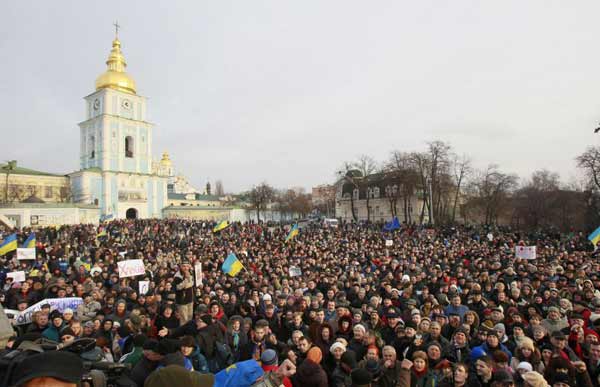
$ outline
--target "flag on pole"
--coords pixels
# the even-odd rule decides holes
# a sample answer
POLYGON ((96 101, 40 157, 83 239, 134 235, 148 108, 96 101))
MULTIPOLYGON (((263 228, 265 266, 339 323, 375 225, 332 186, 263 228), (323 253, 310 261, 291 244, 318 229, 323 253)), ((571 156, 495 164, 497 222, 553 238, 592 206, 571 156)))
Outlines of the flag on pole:
POLYGON ((32 232, 23 244, 22 247, 25 248, 34 248, 36 244, 36 236, 34 232, 32 232))
POLYGON ((16 233, 15 233, 6 237, 3 242, 0 246, 0 255, 4 255, 9 252, 17 249, 17 237, 16 233))
POLYGON ((299 229, 297 224, 294 224, 290 230, 290 231, 288 235, 285 240, 286 243, 295 237, 295 236, 299 234, 299 229))
POLYGON ((401 228, 400 222, 399 221, 397 217, 394 217, 392 221, 388 223, 385 224, 383 228, 383 231, 393 231, 401 228))
POLYGON ((106 230, 103 230, 99 232, 96 237, 98 239, 102 237, 106 237, 107 235, 107 234, 106 230))
POLYGON ((593 244, 595 249, 596 249, 597 245, 600 240, 600 227, 597 228, 597 229, 588 236, 588 240, 593 244))
POLYGON ((227 274, 233 277, 237 275, 243 268, 241 261, 235 256, 236 255, 232 253, 227 256, 222 266, 222 271, 227 274))
POLYGON ((213 233, 219 232, 220 231, 230 226, 229 222, 227 220, 223 220, 217 225, 213 228, 213 233))

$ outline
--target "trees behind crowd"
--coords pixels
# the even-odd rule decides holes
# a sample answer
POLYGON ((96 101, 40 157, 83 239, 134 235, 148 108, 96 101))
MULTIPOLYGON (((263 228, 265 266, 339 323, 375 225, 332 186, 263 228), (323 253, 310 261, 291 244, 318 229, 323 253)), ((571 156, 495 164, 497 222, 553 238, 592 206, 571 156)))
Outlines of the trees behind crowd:
MULTIPOLYGON (((450 144, 442 141, 427 142, 424 150, 410 152, 393 150, 388 159, 378 163, 365 154, 352 161, 346 161, 336 174, 339 182, 366 194, 365 201, 370 199, 370 187, 375 179, 385 179, 385 188, 381 195, 386 198, 392 215, 400 216, 410 222, 423 223, 432 220, 436 225, 458 222, 510 225, 526 229, 535 229, 551 227, 564 231, 584 228, 597 227, 600 200, 596 197, 600 191, 600 148, 593 147, 577 158, 577 166, 584 172, 585 178, 582 182, 567 184, 561 182, 558 173, 542 169, 533 172, 530 177, 521 179, 515 174, 502 170, 500 166, 492 164, 482 169, 475 169, 468 155, 459 155, 454 152, 450 144), (409 207, 416 197, 420 206, 413 216, 409 207)), ((358 220, 355 204, 357 197, 350 195, 353 219, 358 220)), ((367 202, 367 220, 371 220, 370 207, 367 202)))

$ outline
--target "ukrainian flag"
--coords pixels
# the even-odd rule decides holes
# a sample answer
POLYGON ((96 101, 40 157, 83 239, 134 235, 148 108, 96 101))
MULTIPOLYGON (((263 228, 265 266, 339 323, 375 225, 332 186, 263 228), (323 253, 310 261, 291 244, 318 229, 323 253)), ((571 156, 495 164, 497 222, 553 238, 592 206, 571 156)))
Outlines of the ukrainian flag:
POLYGON ((213 233, 215 233, 224 229, 230 226, 229 222, 226 220, 221 221, 218 225, 213 228, 213 233))
POLYGON ((236 255, 232 253, 228 255, 228 256, 225 260, 222 266, 222 271, 227 274, 233 277, 237 275, 243 268, 241 261, 235 256, 236 255))
POLYGON ((107 235, 107 234, 106 230, 102 230, 102 231, 98 233, 96 237, 97 239, 102 237, 106 237, 107 235))
POLYGON ((25 248, 34 248, 36 245, 36 236, 34 232, 32 232, 23 244, 22 247, 25 248))
POLYGON ((588 239, 594 246, 595 249, 597 245, 600 240, 600 227, 597 228, 597 229, 588 236, 588 239))
POLYGON ((4 255, 9 252, 17 249, 17 237, 16 233, 13 234, 5 238, 3 242, 0 246, 0 255, 4 255))
POLYGON ((286 243, 290 240, 294 238, 295 236, 299 234, 299 229, 297 224, 294 224, 285 240, 286 243))

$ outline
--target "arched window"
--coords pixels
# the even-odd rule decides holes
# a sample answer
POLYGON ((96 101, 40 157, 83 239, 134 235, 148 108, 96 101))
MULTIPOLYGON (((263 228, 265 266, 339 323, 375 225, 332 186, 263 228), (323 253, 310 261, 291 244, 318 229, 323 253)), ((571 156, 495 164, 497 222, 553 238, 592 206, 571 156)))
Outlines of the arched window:
POLYGON ((356 187, 353 191, 353 196, 354 200, 358 200, 359 198, 359 191, 356 187))
POLYGON ((131 136, 127 136, 125 139, 125 157, 129 158, 133 158, 134 150, 134 141, 132 137, 131 136))
POLYGON ((379 187, 374 187, 373 190, 373 198, 379 198, 380 194, 380 192, 379 187))
POLYGON ((90 158, 93 159, 95 158, 95 138, 92 134, 89 139, 89 148, 91 149, 90 154, 90 158))

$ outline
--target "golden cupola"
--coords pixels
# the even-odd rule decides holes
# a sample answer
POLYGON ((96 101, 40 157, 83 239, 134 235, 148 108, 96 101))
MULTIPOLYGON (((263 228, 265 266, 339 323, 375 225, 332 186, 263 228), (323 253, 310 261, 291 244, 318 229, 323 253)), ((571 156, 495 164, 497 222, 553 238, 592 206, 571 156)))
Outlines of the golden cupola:
POLYGON ((125 72, 126 62, 121 50, 121 43, 116 36, 112 43, 112 48, 107 61, 106 60, 107 70, 96 79, 96 90, 107 88, 113 89, 129 93, 136 94, 136 86, 135 82, 131 76, 125 72))

